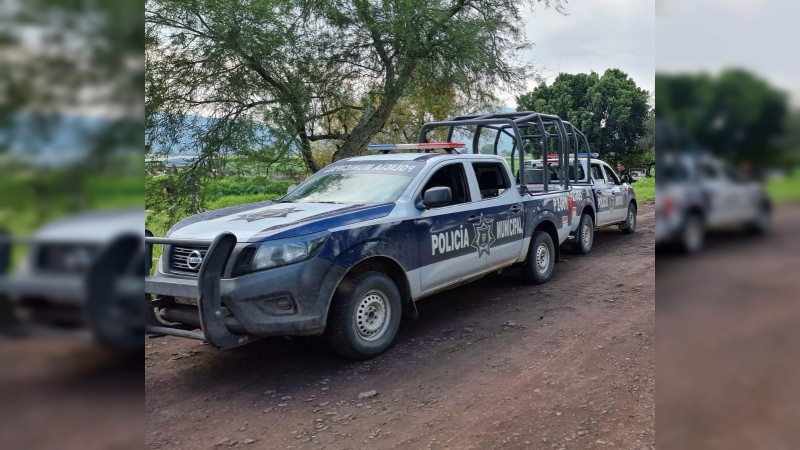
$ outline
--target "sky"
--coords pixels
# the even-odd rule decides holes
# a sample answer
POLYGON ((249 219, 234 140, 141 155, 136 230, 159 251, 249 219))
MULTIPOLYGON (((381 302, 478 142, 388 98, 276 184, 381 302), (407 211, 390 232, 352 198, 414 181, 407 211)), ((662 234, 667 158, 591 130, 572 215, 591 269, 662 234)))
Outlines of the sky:
POLYGON ((672 72, 701 71, 716 73, 727 67, 739 67, 751 70, 788 93, 793 106, 800 107, 800 59, 798 55, 797 19, 800 15, 800 3, 796 0, 663 0, 658 3, 656 26, 656 67, 658 71, 672 72))
MULTIPOLYGON (((650 92, 654 90, 655 56, 655 0, 570 0, 566 5, 562 14, 555 10, 536 7, 525 15, 527 19, 526 30, 528 39, 534 44, 532 48, 520 53, 521 60, 531 61, 548 83, 552 83, 558 73, 586 73, 593 71, 602 74, 607 68, 617 68, 629 74, 640 87, 650 92)), ((502 92, 498 95, 505 106, 516 106, 515 96, 521 93, 502 92)), ((533 89, 537 83, 531 79, 526 91, 533 89)))

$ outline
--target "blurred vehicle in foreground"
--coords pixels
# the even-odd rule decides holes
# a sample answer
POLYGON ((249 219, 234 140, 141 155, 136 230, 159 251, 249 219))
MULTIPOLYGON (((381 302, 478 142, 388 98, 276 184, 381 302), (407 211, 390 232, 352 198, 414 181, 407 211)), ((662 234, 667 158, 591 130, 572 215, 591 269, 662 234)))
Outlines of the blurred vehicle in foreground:
POLYGON ((7 334, 59 333, 85 335, 89 332, 98 343, 120 350, 134 350, 142 347, 143 312, 140 295, 143 291, 143 244, 140 235, 143 213, 140 208, 109 212, 87 213, 60 220, 44 226, 31 237, 14 237, 7 234, 0 236, 0 332, 7 334))
POLYGON ((689 254, 695 253, 702 248, 707 231, 738 229, 757 234, 769 232, 771 221, 771 203, 761 183, 745 175, 706 153, 698 151, 667 152, 660 157, 657 165, 656 228, 656 245, 675 243, 682 252, 689 254))

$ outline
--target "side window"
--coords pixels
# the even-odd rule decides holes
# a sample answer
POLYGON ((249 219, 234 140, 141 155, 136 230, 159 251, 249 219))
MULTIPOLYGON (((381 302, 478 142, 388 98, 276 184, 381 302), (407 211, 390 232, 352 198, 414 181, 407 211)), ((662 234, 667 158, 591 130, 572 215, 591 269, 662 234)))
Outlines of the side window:
POLYGON ((603 168, 605 172, 607 181, 611 183, 619 185, 620 184, 620 180, 616 173, 609 167, 604 165, 603 168))
POLYGON ((728 166, 724 166, 724 170, 726 175, 729 180, 735 183, 742 183, 746 181, 745 177, 742 173, 737 170, 733 168, 728 166))
POLYGON ((599 165, 595 164, 592 164, 591 169, 591 173, 592 179, 601 182, 605 182, 605 179, 601 169, 599 165))
POLYGON ((506 191, 510 186, 510 182, 502 164, 496 163, 473 163, 472 166, 477 179, 482 199, 497 197, 506 191))
POLYGON ((452 194, 452 200, 451 205, 469 202, 470 198, 464 169, 462 163, 457 163, 448 165, 437 170, 425 185, 422 191, 422 196, 429 189, 433 187, 450 187, 452 194))
MULTIPOLYGON (((577 179, 579 180, 583 180, 585 179, 585 175, 583 167, 583 165, 579 163, 577 166, 577 179)), ((569 164, 569 171, 568 175, 570 180, 574 180, 576 179, 576 175, 575 171, 576 167, 574 164, 569 164)))
POLYGON ((708 180, 715 180, 721 177, 718 168, 710 164, 701 164, 698 171, 701 179, 708 180))

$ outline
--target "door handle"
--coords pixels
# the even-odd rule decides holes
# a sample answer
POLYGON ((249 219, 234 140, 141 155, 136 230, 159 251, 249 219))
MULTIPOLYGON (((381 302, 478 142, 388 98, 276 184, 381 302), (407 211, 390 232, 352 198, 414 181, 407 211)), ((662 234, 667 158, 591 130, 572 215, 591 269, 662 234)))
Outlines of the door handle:
POLYGON ((469 222, 477 222, 480 220, 480 216, 472 215, 466 220, 469 222))
POLYGON ((522 206, 518 204, 514 204, 510 209, 512 213, 517 213, 521 211, 522 210, 522 206))

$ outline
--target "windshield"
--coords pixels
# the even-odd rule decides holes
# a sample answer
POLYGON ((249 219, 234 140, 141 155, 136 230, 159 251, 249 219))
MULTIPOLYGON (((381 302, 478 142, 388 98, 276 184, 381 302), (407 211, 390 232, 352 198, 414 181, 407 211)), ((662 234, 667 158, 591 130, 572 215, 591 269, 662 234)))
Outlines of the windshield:
POLYGON ((303 183, 296 189, 284 198, 284 202, 348 203, 383 203, 396 201, 411 182, 424 164, 416 162, 400 161, 388 161, 375 163, 339 163, 328 166, 303 183))

